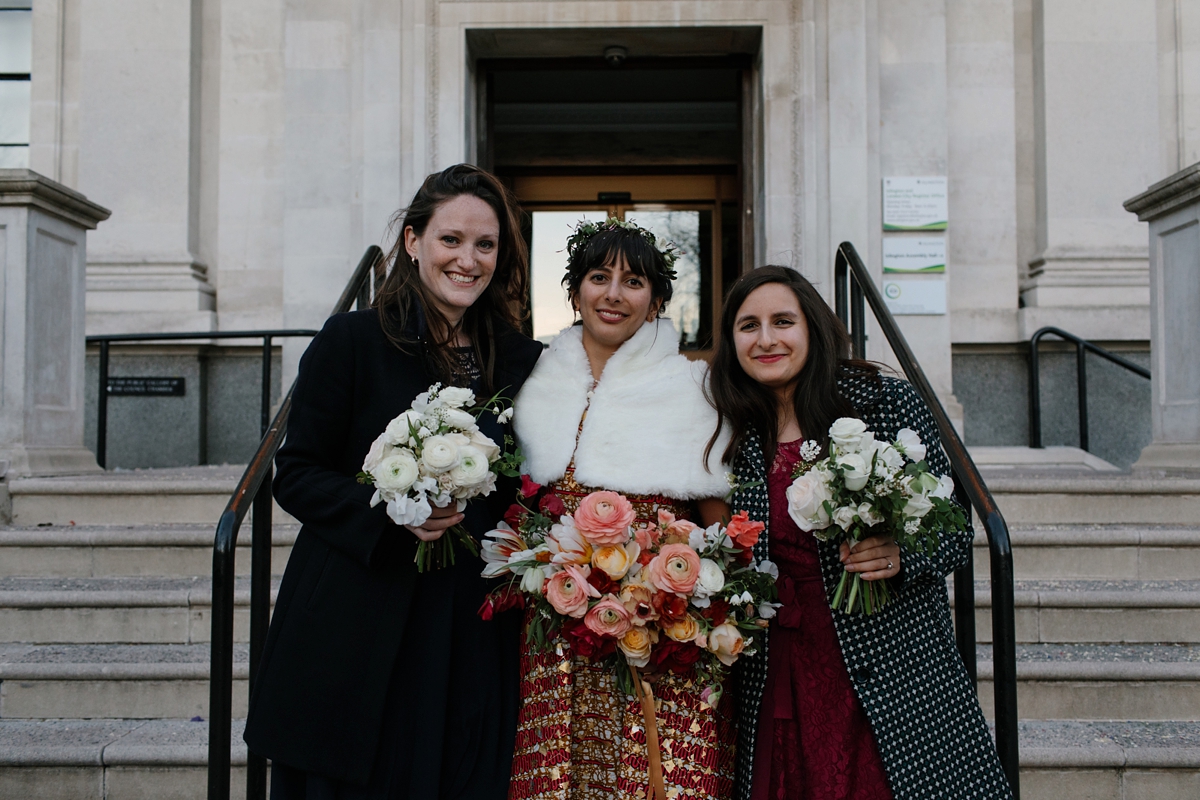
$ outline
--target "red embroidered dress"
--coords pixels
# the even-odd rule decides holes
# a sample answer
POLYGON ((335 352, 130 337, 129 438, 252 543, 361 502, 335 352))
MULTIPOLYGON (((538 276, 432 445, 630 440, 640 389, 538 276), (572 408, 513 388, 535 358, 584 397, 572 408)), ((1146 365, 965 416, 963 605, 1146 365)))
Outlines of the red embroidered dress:
POLYGON ((803 440, 781 443, 767 481, 770 501, 770 558, 780 568, 779 589, 782 605, 770 628, 769 665, 756 745, 752 800, 892 800, 881 758, 868 720, 847 673, 821 577, 816 541, 812 534, 801 531, 787 513, 786 493, 803 440))
MULTIPOLYGON (((611 667, 595 665, 571 653, 559 639, 551 652, 535 653, 526 645, 522 654, 521 702, 509 800, 638 800, 648 797, 646 737, 640 702, 618 691, 611 667)), ((732 796, 735 733, 729 691, 716 710, 700 702, 700 686, 682 676, 670 674, 657 681, 653 690, 658 703, 657 718, 666 792, 671 799, 726 800, 732 796)), ((688 506, 668 497, 624 494, 634 506, 638 523, 655 521, 660 508, 686 519, 691 514, 688 506)), ((593 489, 576 483, 573 463, 553 486, 571 514, 593 489)))

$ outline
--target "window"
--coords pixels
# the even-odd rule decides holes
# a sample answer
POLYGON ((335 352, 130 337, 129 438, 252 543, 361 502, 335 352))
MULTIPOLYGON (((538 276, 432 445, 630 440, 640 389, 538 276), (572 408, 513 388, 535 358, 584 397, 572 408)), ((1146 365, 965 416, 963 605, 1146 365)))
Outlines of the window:
POLYGON ((14 168, 27 167, 29 163, 31 92, 31 45, 32 13, 29 7, 19 8, 7 7, 0 1, 0 168, 14 168))

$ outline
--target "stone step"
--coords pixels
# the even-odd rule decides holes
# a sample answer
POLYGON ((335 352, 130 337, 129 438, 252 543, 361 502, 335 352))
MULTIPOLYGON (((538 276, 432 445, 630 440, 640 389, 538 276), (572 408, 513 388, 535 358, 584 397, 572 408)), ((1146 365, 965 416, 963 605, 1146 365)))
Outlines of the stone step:
MULTIPOLYGON (((1014 595, 1016 640, 1020 643, 1153 643, 1200 644, 1200 580, 1180 581, 1016 581, 1014 595)), ((987 582, 977 582, 975 595, 977 640, 982 643, 991 643, 991 597, 987 582)), ((949 590, 953 604, 953 585, 949 590)))
POLYGON ((1200 518, 1200 478, 1149 478, 1101 472, 1079 473, 1013 471, 1000 473, 989 471, 983 476, 1009 527, 1063 524, 1195 525, 1200 518))
MULTIPOLYGON (((1017 645, 1018 713, 1022 719, 1069 719, 1200 720, 1200 647, 1181 645, 1017 645)), ((994 709, 994 668, 990 646, 980 646, 978 667, 979 697, 986 716, 992 717, 994 709)))
MULTIPOLYGON (((47 800, 131 800, 135 798, 158 797, 199 800, 206 796, 207 722, 180 719, 145 721, 61 719, 57 720, 0 720, 0 798, 38 797, 47 800)), ((1200 727, 1193 722, 1022 721, 1019 725, 1023 800, 1194 800, 1200 796, 1200 727)), ((241 741, 242 720, 234 720, 232 753, 234 797, 244 797, 246 749, 241 741)))
MULTIPOLYGON (((18 479, 7 484, 13 524, 26 527, 46 524, 63 525, 117 525, 200 524, 216 526, 244 470, 242 466, 218 466, 136 470, 117 470, 81 476, 18 479)), ((295 520, 275 505, 273 513, 273 522, 295 524, 295 520)))
MULTIPOLYGON (((0 577, 28 576, 47 577, 115 577, 126 576, 189 577, 211 575, 215 524, 211 525, 56 525, 0 528, 0 577)), ((298 531, 297 525, 273 525, 272 573, 282 574, 298 531)), ((245 523, 239 533, 236 567, 239 574, 248 574, 250 566, 251 527, 245 523)))
MULTIPOLYGON (((211 649, 206 644, 177 645, 16 645, 0 645, 0 719, 87 718, 137 719, 208 717, 211 649)), ((233 714, 245 715, 249 672, 247 646, 235 645, 234 668, 233 714)))
MULTIPOLYGON (((191 644, 209 641, 211 622, 211 580, 207 578, 31 578, 0 578, 0 643, 52 644, 56 643, 79 644, 127 643, 134 644, 191 644)), ((242 577, 235 584, 235 640, 248 641, 249 579, 242 577)))
MULTIPOLYGON (((1193 579, 1200 575, 1200 527, 1109 525, 1059 525, 1010 529, 1010 537, 1013 548, 1014 573, 1017 580, 1129 580, 1152 581, 1193 579)), ((978 527, 974 550, 976 578, 985 579, 990 575, 990 559, 986 536, 978 527)))

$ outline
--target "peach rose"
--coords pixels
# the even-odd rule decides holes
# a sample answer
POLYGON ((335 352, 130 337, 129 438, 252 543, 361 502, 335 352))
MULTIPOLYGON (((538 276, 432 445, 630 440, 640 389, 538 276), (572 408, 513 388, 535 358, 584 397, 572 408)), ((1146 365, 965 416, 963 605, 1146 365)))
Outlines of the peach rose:
POLYGON ((659 509, 658 514, 658 523, 661 530, 660 541, 667 543, 687 543, 692 531, 696 530, 698 526, 690 521, 677 519, 671 512, 659 509))
POLYGON ((695 618, 689 615, 687 615, 667 625, 663 626, 663 631, 667 637, 675 641, 682 642, 690 642, 696 639, 700 634, 700 628, 695 618))
POLYGON ((660 549, 659 553, 647 566, 647 575, 651 583, 661 590, 685 596, 692 592, 699 575, 701 566, 698 554, 690 547, 685 544, 667 544, 660 549))
POLYGON ((627 663, 637 667, 645 667, 649 662, 653 646, 657 641, 657 632, 651 628, 634 626, 630 628, 617 644, 619 648, 625 656, 627 663))
POLYGON ((547 582, 545 588, 546 598, 558 613, 575 618, 581 618, 587 613, 589 595, 599 597, 599 593, 587 581, 586 574, 573 567, 569 567, 553 575, 547 582))
POLYGON ((640 551, 639 545, 635 542, 629 542, 623 545, 608 545, 596 548, 593 552, 591 562, 593 567, 601 570, 614 580, 619 580, 625 576, 637 561, 640 551))
POLYGON ((739 630, 732 624, 726 623, 715 627, 708 635, 707 642, 708 649, 715 654, 724 665, 729 666, 733 664, 744 649, 745 641, 739 630))
POLYGON ((598 635, 620 639, 628 633, 632 626, 629 613, 617 598, 610 594, 603 597, 597 604, 587 611, 584 620, 584 625, 598 635))
POLYGON ((607 491, 598 491, 587 495, 581 502, 573 517, 575 525, 580 531, 588 542, 595 546, 623 544, 629 540, 629 529, 635 519, 635 512, 630 502, 623 496, 615 492, 607 491))

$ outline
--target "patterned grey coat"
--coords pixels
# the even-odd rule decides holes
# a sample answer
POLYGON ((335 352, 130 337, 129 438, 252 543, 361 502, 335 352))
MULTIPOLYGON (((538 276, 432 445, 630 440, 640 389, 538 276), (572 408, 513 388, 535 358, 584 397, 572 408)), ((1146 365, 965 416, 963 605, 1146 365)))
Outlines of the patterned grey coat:
MULTIPOLYGON (((955 645, 945 577, 966 562, 974 533, 968 529, 944 537, 933 557, 904 551, 898 589, 883 611, 869 616, 831 611, 848 673, 870 721, 895 800, 953 800, 1012 798, 974 690, 955 645)), ((933 474, 951 472, 931 413, 908 382, 883 376, 880 383, 864 378, 844 378, 838 386, 877 438, 891 440, 904 426, 916 431, 928 448, 927 461, 933 474)), ((737 661, 739 730, 735 798, 745 800, 750 798, 756 735, 766 678, 767 648, 764 641, 755 655, 737 661)), ((742 484, 759 480, 759 485, 738 491, 731 502, 735 510, 747 510, 751 518, 768 523, 767 466, 759 439, 752 436, 740 450, 733 469, 742 484)), ((818 543, 823 582, 830 597, 841 572, 836 544, 818 543)), ((769 557, 769 536, 763 535, 755 549, 757 559, 769 557)))

